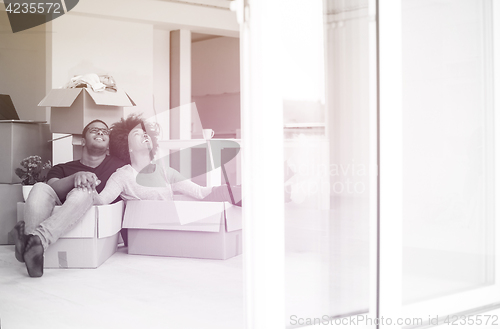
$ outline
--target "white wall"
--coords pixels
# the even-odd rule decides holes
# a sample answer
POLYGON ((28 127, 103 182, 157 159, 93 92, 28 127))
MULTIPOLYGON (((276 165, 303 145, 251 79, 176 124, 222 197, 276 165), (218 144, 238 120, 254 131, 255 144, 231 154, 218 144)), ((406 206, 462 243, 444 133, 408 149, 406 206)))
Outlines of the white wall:
POLYGON ((153 85, 153 42, 154 38, 153 25, 140 23, 67 14, 57 19, 52 22, 52 88, 59 88, 68 82, 71 77, 85 73, 108 74, 114 77, 118 87, 128 93, 138 106, 126 109, 126 114, 133 112, 142 112, 152 115, 153 85))
MULTIPOLYGON (((192 44, 192 90, 193 100, 196 104, 204 128, 211 128, 221 137, 234 137, 227 134, 236 134, 236 129, 240 129, 240 84, 239 63, 240 59, 239 46, 239 38, 222 37, 196 42, 192 44)), ((195 125, 194 136, 197 133, 195 125)))
MULTIPOLYGON (((168 31, 155 30, 152 24, 141 23, 76 15, 66 15, 59 18, 48 25, 52 32, 51 37, 48 41, 50 56, 47 61, 48 73, 48 89, 62 87, 74 76, 88 73, 109 74, 115 79, 118 88, 126 91, 137 106, 125 108, 125 117, 132 113, 143 113, 146 118, 152 117, 155 113, 153 107, 153 93, 155 101, 156 110, 168 108, 169 99, 168 84, 168 31)), ((70 139, 58 140, 59 146, 54 147, 54 162, 65 162, 73 159, 70 139)))
POLYGON ((227 93, 235 93, 240 91, 239 60, 239 38, 221 37, 192 43, 192 96, 200 96, 227 93))
POLYGON ((161 125, 162 130, 162 134, 161 138, 168 139, 169 135, 169 125, 170 93, 170 31, 166 30, 154 29, 154 49, 153 54, 154 58, 153 69, 154 110, 155 109, 157 122, 161 125))
POLYGON ((0 10, 0 94, 9 94, 11 97, 20 119, 45 120, 45 109, 37 106, 45 95, 45 26, 41 26, 13 34, 5 11, 0 10))

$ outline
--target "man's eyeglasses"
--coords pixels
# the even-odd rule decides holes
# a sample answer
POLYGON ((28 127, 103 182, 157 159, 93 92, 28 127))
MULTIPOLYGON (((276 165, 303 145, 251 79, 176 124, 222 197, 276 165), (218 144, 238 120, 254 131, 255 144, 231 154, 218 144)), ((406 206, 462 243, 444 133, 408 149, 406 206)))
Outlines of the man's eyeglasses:
POLYGON ((100 133, 104 135, 108 135, 110 134, 110 130, 106 128, 91 128, 87 131, 92 134, 96 134, 100 133))

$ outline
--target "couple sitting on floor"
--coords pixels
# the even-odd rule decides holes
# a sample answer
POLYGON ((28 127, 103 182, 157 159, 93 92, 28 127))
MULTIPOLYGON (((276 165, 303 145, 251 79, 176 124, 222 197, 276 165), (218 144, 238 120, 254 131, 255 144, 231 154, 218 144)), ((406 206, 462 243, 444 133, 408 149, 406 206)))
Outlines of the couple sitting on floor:
MULTIPOLYGON (((25 262, 28 273, 31 277, 39 277, 43 275, 43 255, 48 246, 56 242, 58 238, 73 227, 93 205, 108 204, 118 200, 172 200, 174 190, 195 198, 210 201, 232 201, 226 186, 203 187, 188 180, 164 163, 160 165, 151 163, 158 146, 155 130, 139 116, 132 115, 112 125, 111 130, 102 120, 94 120, 85 127, 82 133, 83 150, 81 159, 54 166, 47 175, 47 183, 36 183, 25 203, 24 221, 19 222, 10 233, 15 243, 15 258, 21 262, 25 262), (62 206, 57 212, 53 213, 55 205, 62 206)), ((241 188, 232 188, 236 194, 235 199, 241 200, 241 188)))

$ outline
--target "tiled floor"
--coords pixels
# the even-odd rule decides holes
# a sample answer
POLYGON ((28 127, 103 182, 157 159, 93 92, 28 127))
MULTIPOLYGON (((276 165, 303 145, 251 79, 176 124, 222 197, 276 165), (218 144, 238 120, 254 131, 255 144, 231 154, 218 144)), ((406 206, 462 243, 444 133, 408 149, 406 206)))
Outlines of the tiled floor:
POLYGON ((0 329, 86 328, 118 328, 122 329, 133 328, 203 328, 232 329, 243 328, 243 276, 241 255, 225 261, 128 255, 125 247, 120 247, 115 254, 97 269, 45 269, 42 278, 29 278, 24 265, 14 258, 14 246, 4 244, 0 249, 0 329))

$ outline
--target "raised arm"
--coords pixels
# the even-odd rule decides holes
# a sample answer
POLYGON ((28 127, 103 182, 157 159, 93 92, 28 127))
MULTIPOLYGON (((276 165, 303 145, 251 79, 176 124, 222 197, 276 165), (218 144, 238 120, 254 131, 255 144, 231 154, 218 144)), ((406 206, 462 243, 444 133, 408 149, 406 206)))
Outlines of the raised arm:
POLYGON ((165 168, 167 180, 171 185, 173 191, 177 191, 190 196, 197 199, 202 199, 209 195, 212 191, 212 187, 204 187, 197 184, 188 179, 187 179, 174 169, 169 167, 165 168))

